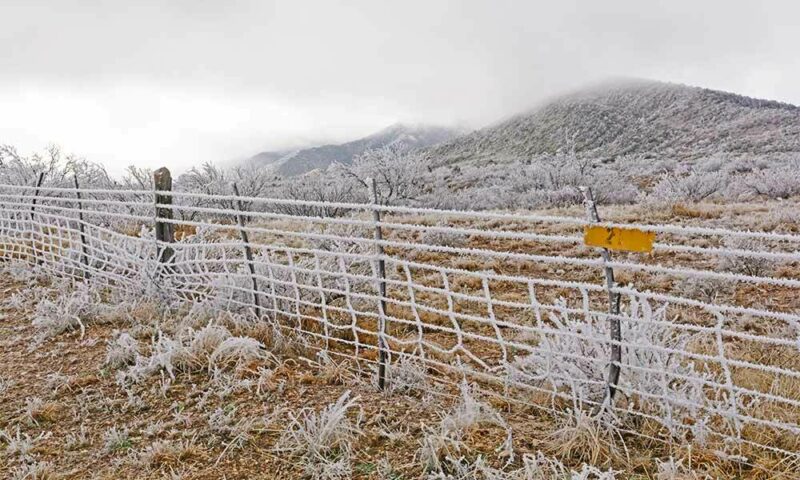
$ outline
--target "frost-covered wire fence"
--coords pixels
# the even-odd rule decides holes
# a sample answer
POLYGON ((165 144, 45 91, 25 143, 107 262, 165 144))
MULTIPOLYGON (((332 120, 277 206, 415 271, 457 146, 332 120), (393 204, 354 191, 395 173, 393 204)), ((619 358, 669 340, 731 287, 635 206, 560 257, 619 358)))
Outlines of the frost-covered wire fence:
POLYGON ((79 189, 0 185, 0 259, 29 261, 56 275, 97 282, 112 289, 237 313, 261 321, 362 372, 378 372, 385 351, 386 382, 389 389, 426 385, 428 390, 442 392, 465 377, 482 390, 560 420, 596 413, 609 428, 642 441, 691 442, 734 460, 747 463, 756 449, 781 461, 800 461, 800 235, 672 225, 619 225, 658 233, 653 253, 615 253, 605 261, 597 250, 583 246, 582 230, 592 222, 582 218, 291 200, 163 191, 79 189), (155 235, 156 222, 173 225, 174 243, 155 235), (604 273, 610 266, 617 276, 610 289, 619 306, 609 310, 609 292, 604 273), (601 410, 610 377, 617 396, 601 410), (321 216, 331 207, 350 214, 334 217, 321 216), (614 350, 621 351, 620 361, 610 362, 614 350), (619 325, 619 336, 610 334, 611 325, 619 325), (177 213, 157 217, 157 210, 177 213), (170 247, 168 259, 159 253, 170 247))

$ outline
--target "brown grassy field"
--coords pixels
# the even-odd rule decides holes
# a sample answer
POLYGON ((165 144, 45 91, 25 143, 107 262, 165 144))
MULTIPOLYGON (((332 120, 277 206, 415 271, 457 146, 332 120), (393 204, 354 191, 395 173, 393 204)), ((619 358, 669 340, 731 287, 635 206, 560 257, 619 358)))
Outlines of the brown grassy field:
MULTIPOLYGON (((321 343, 296 336, 290 328, 279 334, 263 324, 242 322, 222 314, 213 319, 188 309, 165 310, 145 298, 131 305, 119 306, 104 292, 92 293, 99 307, 78 314, 82 319, 54 335, 35 323, 42 301, 69 294, 73 287, 38 274, 28 277, 3 270, 0 282, 0 394, 0 471, 11 478, 307 478, 338 471, 330 465, 346 461, 348 470, 338 478, 422 478, 438 470, 460 478, 570 478, 570 470, 580 471, 584 463, 618 472, 617 478, 800 478, 798 461, 748 447, 739 450, 749 461, 721 457, 714 441, 703 446, 654 441, 606 430, 578 415, 563 418, 539 407, 554 405, 552 396, 521 391, 509 402, 495 386, 464 394, 452 374, 424 368, 422 377, 409 380, 409 388, 377 392, 367 367, 356 373, 356 364, 332 354, 353 355, 349 346, 333 343, 331 359, 317 355, 321 343), (119 376, 134 362, 129 358, 118 364, 109 356, 124 332, 138 342, 140 356, 154 360, 160 334, 186 339, 188 358, 174 358, 175 372, 152 368, 136 383, 119 376), (225 329, 227 338, 250 338, 262 343, 263 349, 225 362, 213 354, 221 342, 203 346, 195 334, 211 323, 225 329), (331 433, 318 435, 325 448, 308 449, 314 438, 297 440, 324 411, 347 392, 355 402, 335 421, 328 417, 331 433)), ((800 229, 795 201, 757 204, 672 206, 668 208, 618 207, 601 211, 604 220, 711 226, 797 233, 800 229)), ((600 273, 586 268, 508 261, 442 253, 391 249, 386 252, 400 258, 470 271, 601 283, 600 273)), ((800 297, 790 288, 741 284, 715 290, 715 301, 791 313, 800 311, 800 297)), ((738 340, 727 345, 726 357, 798 370, 797 350, 738 340)), ((524 241, 500 241, 474 236, 465 240, 468 247, 546 255, 597 256, 592 250, 524 241)), ((732 372, 734 384, 800 401, 800 382, 741 367, 732 372)), ((673 293, 682 287, 674 277, 619 271, 617 282, 656 292, 673 293)), ((714 260, 690 254, 623 254, 636 262, 714 269, 714 260)), ((755 442, 800 452, 798 436, 751 427, 742 435, 755 442)), ((478 297, 485 287, 475 275, 449 275, 451 291, 478 297)), ((518 284, 493 280, 489 286, 497 299, 524 302, 528 292, 518 284)), ((800 409, 764 404, 758 415, 800 425, 800 409)), ((447 296, 423 290, 415 293, 415 302, 446 311, 447 296)), ((487 362, 500 360, 498 346, 473 340, 467 347, 487 362)), ((422 268, 409 271, 418 285, 441 289, 441 277, 422 268)), ((510 322, 531 323, 530 311, 499 307, 492 313, 510 322)), ((464 315, 486 316, 486 303, 459 301, 453 310, 464 315)), ((701 325, 714 323, 704 312, 685 309, 675 321, 701 325)), ((713 338, 696 337, 691 347, 694 353, 716 354, 713 338)), ((415 330, 405 323, 388 323, 392 338, 414 338, 415 330)), ((775 278, 798 278, 799 265, 790 262, 776 267, 775 278)), ((417 311, 426 325, 449 325, 446 314, 417 311)), ((433 329, 425 331, 426 340, 451 347, 453 336, 433 329)), ((574 293, 555 287, 538 292, 544 304, 574 293)), ((642 421, 628 427, 656 437, 663 433, 661 426, 642 421)), ((389 305, 391 317, 414 321, 414 312, 401 305, 389 305)), ((463 330, 492 336, 491 326, 464 321, 463 330)), ((771 336, 770 324, 741 325, 742 331, 771 336)), ((410 300, 407 288, 389 287, 389 297, 401 302, 410 300)), ((357 325, 366 332, 375 332, 374 318, 357 318, 357 325)), ((351 320, 342 312, 329 311, 330 322, 345 325, 351 320)), ((304 320, 302 330, 321 334, 320 323, 304 320)), ((387 232, 390 239, 418 240, 412 233, 387 232)), ((389 278, 402 279, 407 272, 390 264, 389 278)), ((547 233, 569 234, 575 230, 555 225, 547 233)), ((303 315, 320 318, 321 308, 304 308, 303 315)), ((377 337, 363 334, 358 342, 374 346, 377 337)), ((580 208, 546 212, 580 216, 580 208)), ((253 242, 274 243, 278 238, 256 235, 253 242)), ((359 354, 367 363, 376 357, 374 349, 359 354)), ((431 222, 436 219, 398 218, 391 221, 431 222)), ((589 299, 603 309, 602 294, 589 299)), ((488 229, 493 223, 460 225, 488 229)), ((398 353, 407 348, 398 342, 391 349, 398 353)), ((452 356, 440 355, 439 362, 453 362, 452 356)), ((346 329, 339 338, 353 341, 346 329)), ((419 374, 420 369, 409 368, 407 375, 419 374)), ((559 410, 570 407, 557 401, 559 410)))

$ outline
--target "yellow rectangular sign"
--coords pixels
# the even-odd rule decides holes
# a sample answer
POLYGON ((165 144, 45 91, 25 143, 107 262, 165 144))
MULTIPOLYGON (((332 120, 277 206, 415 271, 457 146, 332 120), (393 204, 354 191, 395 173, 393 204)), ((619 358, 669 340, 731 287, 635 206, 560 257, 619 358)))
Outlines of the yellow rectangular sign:
POLYGON ((655 232, 645 232, 637 229, 611 228, 600 226, 589 226, 585 227, 584 238, 585 245, 589 246, 605 248, 610 250, 640 252, 648 252, 652 251, 655 238, 655 232))

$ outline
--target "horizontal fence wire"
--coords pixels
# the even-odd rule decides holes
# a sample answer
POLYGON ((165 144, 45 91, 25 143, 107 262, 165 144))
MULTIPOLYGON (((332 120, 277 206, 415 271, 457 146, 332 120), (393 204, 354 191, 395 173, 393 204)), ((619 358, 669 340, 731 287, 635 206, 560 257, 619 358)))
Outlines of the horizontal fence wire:
POLYGON ((79 189, 0 185, 0 259, 28 262, 53 275, 91 281, 121 293, 156 292, 162 300, 254 316, 360 373, 377 372, 383 348, 388 355, 388 388, 416 370, 442 395, 453 394, 449 387, 466 379, 485 394, 533 407, 556 420, 580 409, 593 414, 626 435, 664 442, 689 440, 730 457, 749 459, 758 453, 800 461, 800 277, 800 235, 696 226, 593 222, 581 218, 500 212, 472 212, 424 208, 144 190, 79 189), (583 243, 583 229, 589 225, 643 230, 657 234, 652 253, 614 252, 609 262, 583 243), (606 401, 607 376, 614 345, 623 350, 616 398, 606 401), (620 298, 620 310, 610 313, 603 271, 612 266, 618 279, 610 292, 620 298), (155 239, 155 222, 174 225, 174 243, 155 239), (174 252, 167 265, 159 263, 159 252, 167 246, 174 252), (610 322, 621 324, 622 338, 612 340, 610 322), (172 218, 156 218, 156 210, 171 210, 172 218), (172 198, 173 204, 156 204, 156 195, 172 198), (326 216, 323 209, 337 209, 337 216, 326 216))

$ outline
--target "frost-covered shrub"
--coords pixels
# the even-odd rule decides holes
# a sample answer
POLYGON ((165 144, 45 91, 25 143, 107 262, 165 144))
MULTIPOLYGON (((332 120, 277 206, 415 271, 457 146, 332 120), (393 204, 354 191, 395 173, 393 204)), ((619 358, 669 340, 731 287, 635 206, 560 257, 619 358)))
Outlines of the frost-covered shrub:
POLYGON ((512 431, 501 415, 487 403, 480 400, 473 391, 474 387, 463 381, 459 386, 460 390, 459 401, 453 409, 442 417, 441 421, 437 428, 426 430, 420 442, 420 447, 416 453, 416 457, 426 472, 444 474, 447 470, 448 459, 457 458, 465 448, 463 441, 464 437, 471 429, 483 425, 493 425, 506 430, 506 440, 495 450, 506 457, 513 460, 512 431))
MULTIPOLYGON (((592 192, 596 203, 602 205, 618 205, 631 204, 635 203, 638 199, 640 192, 638 188, 630 176, 620 174, 619 170, 613 169, 609 167, 605 167, 591 174, 582 185, 592 187, 592 192)), ((580 201, 574 204, 579 204, 583 202, 582 195, 580 201)))
MULTIPOLYGON (((273 316, 283 312, 291 313, 309 303, 322 305, 322 298, 319 288, 320 282, 325 289, 338 291, 333 293, 323 293, 328 301, 344 295, 347 281, 352 291, 375 291, 372 282, 353 279, 345 279, 342 274, 343 270, 352 275, 371 276, 372 263, 368 258, 354 259, 351 254, 371 254, 373 250, 368 241, 372 240, 372 231, 358 226, 333 224, 308 226, 305 232, 309 234, 299 246, 316 252, 297 252, 290 248, 282 249, 276 243, 275 248, 257 250, 254 254, 254 266, 262 301, 262 310, 273 316)), ((252 318, 255 309, 251 276, 247 265, 243 263, 222 267, 220 259, 241 258, 242 250, 220 246, 212 248, 198 249, 204 253, 191 256, 192 268, 184 267, 183 273, 195 275, 208 275, 210 289, 202 289, 204 309, 219 313, 243 315, 252 318)))
POLYGON ((330 384, 345 384, 350 382, 355 378, 346 359, 338 361, 333 359, 326 350, 319 350, 316 355, 319 366, 319 377, 330 384))
POLYGON ((33 322, 33 326, 38 329, 40 338, 44 339, 52 337, 71 330, 80 329, 83 335, 85 328, 85 322, 97 314, 98 310, 99 299, 92 294, 88 285, 84 283, 79 283, 68 291, 61 291, 54 300, 43 298, 37 305, 33 322))
POLYGON ((738 182, 742 187, 743 193, 755 196, 773 199, 785 199, 796 195, 800 195, 800 160, 796 160, 785 165, 772 167, 752 172, 741 177, 738 182))
POLYGON ((116 186, 102 165, 90 162, 71 154, 66 154, 56 145, 49 145, 44 152, 36 152, 27 156, 20 154, 12 145, 0 145, 0 184, 15 185, 35 185, 39 174, 44 173, 44 186, 74 188, 73 178, 77 178, 81 185, 97 188, 112 188, 116 186))
POLYGON ((297 414, 289 413, 289 425, 283 433, 277 448, 300 460, 306 475, 313 479, 343 479, 352 477, 352 466, 353 442, 361 433, 362 411, 358 403, 358 398, 351 398, 348 390, 334 403, 329 405, 319 413, 309 409, 302 410, 297 414), (357 410, 355 422, 347 417, 350 410, 357 410))
POLYGON ((159 330, 156 337, 151 341, 150 356, 137 356, 135 364, 126 370, 118 372, 117 381, 122 387, 132 383, 138 383, 147 378, 160 372, 166 373, 171 379, 175 380, 175 372, 188 364, 189 356, 185 346, 178 340, 173 339, 159 330))
MULTIPOLYGON (((719 257, 717 264, 719 270, 739 274, 755 276, 769 276, 773 272, 777 265, 776 260, 744 254, 732 254, 719 257)), ((725 248, 756 252, 763 252, 768 251, 768 247, 764 243, 756 239, 742 238, 731 238, 724 241, 725 248)))
POLYGON ((416 203, 434 207, 477 210, 494 209, 538 208, 582 204, 583 199, 578 186, 590 186, 595 193, 596 201, 601 204, 626 204, 636 202, 639 190, 632 177, 613 164, 604 164, 593 159, 571 155, 541 155, 531 159, 476 165, 453 166, 454 171, 448 178, 435 180, 433 189, 420 197, 416 203))
POLYGON ((127 428, 120 429, 114 426, 105 431, 103 435, 104 452, 111 453, 131 448, 132 444, 129 436, 129 432, 127 428))
POLYGON ((155 468, 167 463, 179 461, 191 455, 197 448, 194 439, 187 439, 178 441, 166 440, 159 440, 152 443, 136 453, 134 461, 136 465, 148 468, 155 468))
POLYGON ((687 277, 680 280, 676 286, 676 291, 682 296, 703 301, 709 303, 713 303, 720 295, 724 296, 730 294, 732 290, 731 282, 720 279, 710 278, 687 277))
POLYGON ((55 480, 62 477, 57 472, 54 465, 52 463, 45 461, 37 461, 30 463, 24 463, 21 465, 10 470, 10 480, 55 480))
POLYGON ((31 307, 35 307, 43 298, 49 298, 47 297, 53 293, 51 288, 38 285, 34 285, 20 290, 15 293, 0 300, 7 308, 23 310, 31 307))
POLYGON ((399 359, 391 363, 388 367, 388 371, 387 378, 389 391, 393 393, 409 394, 414 393, 423 392, 430 388, 428 380, 428 373, 424 362, 410 355, 401 355, 399 359))
POLYGON ((231 337, 226 339, 217 346, 209 358, 209 364, 219 368, 237 368, 267 358, 267 352, 265 347, 261 342, 249 337, 231 337))
POLYGON ((460 391, 459 401, 455 408, 443 417, 440 425, 442 434, 453 438, 460 439, 468 429, 483 424, 489 424, 499 426, 506 429, 509 428, 502 416, 493 408, 487 403, 480 400, 473 391, 474 387, 462 382, 459 387, 460 391))
POLYGON ((566 186, 553 190, 543 190, 530 192, 527 197, 529 199, 530 207, 538 208, 545 207, 566 207, 574 205, 580 205, 583 201, 582 195, 576 186, 566 186))
POLYGON ((439 208, 462 210, 489 210, 505 208, 517 208, 520 202, 520 195, 504 185, 474 186, 468 189, 455 191, 448 190, 440 191, 424 196, 419 202, 425 205, 432 205, 439 208))
POLYGON ((47 439, 51 436, 51 432, 41 433, 37 437, 32 437, 26 433, 21 433, 18 426, 14 435, 0 428, 0 440, 6 444, 5 452, 7 456, 13 457, 17 457, 19 461, 26 463, 33 462, 33 458, 32 453, 37 443, 47 439))
POLYGON ((186 347, 187 360, 192 368, 204 368, 208 367, 213 363, 211 359, 217 349, 226 341, 231 338, 231 334, 226 327, 218 325, 210 324, 197 331, 189 329, 181 336, 188 339, 186 347))
POLYGON ((732 161, 720 155, 714 155, 714 156, 702 158, 697 161, 695 167, 698 172, 714 173, 719 172, 725 169, 725 167, 732 161))
POLYGON ((114 339, 107 342, 107 346, 105 364, 112 368, 119 368, 134 363, 139 354, 139 346, 138 341, 125 332, 123 332, 114 339))
POLYGON ((694 473, 690 469, 683 465, 683 459, 676 460, 672 457, 665 460, 656 459, 657 471, 656 480, 670 480, 697 479, 701 478, 699 474, 694 473))
POLYGON ((221 408, 216 408, 208 417, 208 426, 211 433, 227 442, 227 449, 238 449, 243 447, 250 439, 252 430, 255 426, 255 420, 245 418, 236 420, 236 409, 225 410, 221 408))
POLYGON ((41 269, 26 262, 15 260, 10 260, 2 266, 2 271, 8 274, 14 281, 27 283, 28 285, 34 284, 40 281, 44 281, 47 277, 46 273, 41 269))
POLYGON ((154 375, 165 374, 173 381, 177 372, 206 370, 212 376, 225 369, 236 368, 269 358, 271 355, 262 343, 250 337, 233 337, 224 326, 209 324, 198 330, 187 328, 172 337, 159 330, 151 342, 149 355, 135 355, 135 362, 126 370, 118 372, 117 381, 123 387, 133 383, 138 383, 154 375))
MULTIPOLYGON (((622 312, 623 365, 618 387, 629 400, 632 410, 646 413, 657 418, 670 433, 678 437, 686 434, 685 422, 698 423, 706 411, 704 407, 714 407, 715 399, 707 397, 703 387, 706 382, 717 380, 714 375, 685 358, 679 352, 688 351, 693 336, 668 324, 666 303, 654 310, 646 300, 630 296, 627 311, 622 312)), ((538 325, 544 332, 540 334, 536 351, 526 356, 518 358, 508 367, 512 380, 550 389, 569 398, 574 408, 591 410, 605 399, 607 368, 611 353, 608 320, 591 314, 588 318, 572 316, 563 310, 559 313, 550 311, 546 322, 538 325)), ((567 308, 563 300, 557 303, 558 308, 567 308)))
POLYGON ((25 415, 30 422, 38 425, 40 420, 45 420, 46 414, 48 409, 48 405, 44 400, 37 396, 25 398, 25 415))
POLYGON ((85 447, 91 444, 91 442, 85 426, 86 425, 81 425, 77 432, 68 433, 65 439, 65 449, 69 451, 77 450, 81 448, 85 447))
POLYGON ((796 232, 800 231, 800 210, 790 207, 778 208, 770 210, 767 214, 759 217, 759 228, 769 231, 788 233, 789 232, 796 232))
POLYGON ((235 411, 231 410, 227 411, 221 408, 217 408, 208 416, 208 425, 211 432, 216 435, 227 436, 232 430, 236 422, 235 419, 235 411))
POLYGON ((450 456, 443 461, 442 471, 430 472, 425 478, 429 480, 552 480, 560 479, 568 480, 616 480, 616 472, 610 469, 605 471, 584 463, 579 470, 572 470, 556 459, 547 457, 538 451, 536 455, 524 454, 522 460, 522 466, 518 468, 506 468, 502 469, 491 467, 482 455, 472 462, 463 457, 454 458, 450 456))
MULTIPOLYGON (((462 247, 467 244, 467 240, 463 234, 446 231, 426 230, 419 236, 419 242, 428 245, 432 245, 452 247, 462 247)), ((440 222, 436 227, 446 227, 447 225, 440 222)))
POLYGON ((46 375, 46 379, 45 384, 46 389, 54 393, 56 393, 62 389, 71 390, 71 384, 73 379, 71 376, 62 374, 59 370, 59 372, 53 372, 46 375))
POLYGON ((717 172, 694 172, 687 175, 666 174, 662 177, 647 196, 649 201, 672 203, 684 201, 696 202, 708 199, 721 194, 728 182, 728 176, 717 172))

